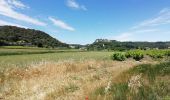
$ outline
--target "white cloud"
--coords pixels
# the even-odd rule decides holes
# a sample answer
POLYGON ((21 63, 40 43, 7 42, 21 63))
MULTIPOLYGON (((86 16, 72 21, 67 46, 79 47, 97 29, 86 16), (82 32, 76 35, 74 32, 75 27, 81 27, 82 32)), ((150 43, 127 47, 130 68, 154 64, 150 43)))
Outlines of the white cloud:
MULTIPOLYGON (((119 34, 119 35, 111 37, 111 39, 122 41, 125 41, 136 40, 136 39, 138 36, 139 34, 141 36, 141 34, 147 34, 157 32, 157 33, 161 31, 158 29, 140 29, 138 30, 133 30, 122 33, 119 34)), ((142 39, 144 37, 139 37, 142 39)))
POLYGON ((127 33, 129 32, 125 33, 121 33, 120 35, 112 37, 111 38, 115 40, 124 41, 128 41, 132 39, 130 38, 132 35, 132 33, 127 33))
POLYGON ((0 15, 6 16, 14 19, 22 21, 33 24, 42 26, 46 26, 46 24, 45 23, 40 21, 37 19, 35 19, 23 14, 16 11, 15 11, 14 7, 18 6, 16 7, 22 7, 22 8, 26 6, 22 4, 22 3, 15 0, 0 0, 0 15), (8 2, 11 1, 11 3, 8 2), (15 2, 12 2, 13 1, 15 2))
POLYGON ((139 29, 141 30, 132 31, 135 33, 141 33, 152 32, 156 32, 160 30, 158 29, 139 29))
POLYGON ((25 5, 21 2, 18 0, 7 0, 8 3, 14 7, 25 9, 23 8, 29 8, 29 7, 25 5))
POLYGON ((79 7, 80 7, 78 3, 73 0, 68 0, 67 3, 67 4, 69 7, 79 9, 79 7))
POLYGON ((83 4, 81 7, 82 10, 87 11, 87 9, 83 4))
POLYGON ((53 22, 54 25, 63 29, 71 31, 75 31, 75 29, 67 24, 61 20, 52 18, 53 17, 49 17, 49 20, 53 22))
POLYGON ((164 24, 169 24, 170 22, 170 9, 169 8, 165 8, 163 9, 162 9, 156 17, 146 20, 137 25, 132 27, 132 29, 135 29, 148 27, 152 27, 164 24))
POLYGON ((28 28, 28 27, 21 25, 9 22, 8 22, 1 20, 0 21, 0 26, 8 25, 20 27, 24 28, 28 28))
POLYGON ((146 41, 146 40, 150 41, 161 40, 168 38, 166 37, 167 33, 169 36, 169 30, 166 30, 166 32, 163 28, 163 25, 167 25, 166 26, 170 24, 170 9, 168 8, 164 8, 166 9, 162 9, 157 15, 157 16, 150 19, 144 21, 131 28, 126 32, 120 33, 119 35, 111 37, 113 39, 115 39, 121 41, 137 41, 135 40, 139 41, 144 40, 146 41))
POLYGON ((87 11, 87 8, 83 5, 81 5, 74 0, 67 0, 67 1, 66 5, 71 8, 74 9, 78 9, 82 10, 87 11))

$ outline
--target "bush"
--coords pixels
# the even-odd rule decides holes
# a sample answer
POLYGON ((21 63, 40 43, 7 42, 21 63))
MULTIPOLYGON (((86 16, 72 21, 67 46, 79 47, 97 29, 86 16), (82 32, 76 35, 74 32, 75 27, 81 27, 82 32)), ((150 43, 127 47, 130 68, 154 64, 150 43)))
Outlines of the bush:
POLYGON ((166 51, 166 56, 170 56, 170 51, 166 51))
POLYGON ((165 56, 163 55, 165 54, 161 53, 156 52, 158 53, 154 52, 147 55, 151 56, 149 57, 156 58, 163 58, 165 56))
POLYGON ((112 57, 113 60, 122 61, 123 61, 127 58, 126 57, 124 53, 114 53, 112 57))
POLYGON ((138 61, 144 58, 144 53, 140 50, 135 50, 131 51, 126 52, 126 54, 125 54, 127 58, 130 58, 131 57, 137 61, 138 61))
POLYGON ((150 50, 149 52, 148 50, 146 54, 153 58, 163 58, 165 56, 170 56, 170 51, 168 50, 150 50))
POLYGON ((133 56, 133 52, 131 51, 129 51, 125 53, 125 55, 127 58, 131 58, 133 56))
POLYGON ((144 58, 144 55, 143 54, 139 52, 140 53, 135 53, 133 56, 133 60, 134 58, 137 62, 138 61, 144 58))

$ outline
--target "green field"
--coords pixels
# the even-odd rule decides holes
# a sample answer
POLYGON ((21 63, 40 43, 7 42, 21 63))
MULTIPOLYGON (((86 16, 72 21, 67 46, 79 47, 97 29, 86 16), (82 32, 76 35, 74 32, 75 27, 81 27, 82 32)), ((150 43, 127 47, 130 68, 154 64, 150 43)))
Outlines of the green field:
POLYGON ((21 48, 23 47, 17 48, 16 47, 8 48, 10 47, 0 48, 0 63, 1 69, 4 68, 15 66, 16 67, 25 67, 30 65, 28 64, 34 64, 44 61, 53 61, 55 62, 65 60, 81 60, 92 59, 101 60, 110 59, 110 57, 112 54, 112 52, 85 52, 77 50, 56 50, 37 48, 21 48))
POLYGON ((51 53, 66 52, 75 52, 80 51, 82 50, 68 49, 54 49, 44 48, 30 47, 16 46, 3 46, 5 47, 0 47, 0 56, 16 55, 23 55, 36 54, 40 54, 51 53))

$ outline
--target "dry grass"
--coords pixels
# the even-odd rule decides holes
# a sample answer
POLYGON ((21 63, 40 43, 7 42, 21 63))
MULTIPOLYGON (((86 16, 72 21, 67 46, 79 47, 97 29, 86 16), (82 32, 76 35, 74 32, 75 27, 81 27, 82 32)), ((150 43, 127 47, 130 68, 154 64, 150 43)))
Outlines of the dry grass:
POLYGON ((96 60, 90 59, 92 60, 77 61, 71 60, 67 60, 55 62, 49 62, 44 61, 39 63, 35 65, 31 65, 26 68, 21 69, 16 67, 17 68, 12 67, 11 69, 7 69, 3 72, 0 73, 0 97, 1 99, 10 100, 85 100, 89 95, 89 94, 97 88, 106 85, 111 80, 112 80, 122 72, 136 65, 144 63, 149 63, 150 61, 149 62, 145 61, 141 62, 138 62, 131 60, 120 62, 108 60, 102 61, 104 60, 96 60))

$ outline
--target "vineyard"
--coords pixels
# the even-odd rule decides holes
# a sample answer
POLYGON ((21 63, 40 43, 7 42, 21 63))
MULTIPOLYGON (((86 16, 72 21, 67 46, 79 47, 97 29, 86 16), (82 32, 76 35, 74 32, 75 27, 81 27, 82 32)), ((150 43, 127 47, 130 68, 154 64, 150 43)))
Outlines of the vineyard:
POLYGON ((164 58, 165 57, 169 57, 170 55, 170 50, 129 50, 131 51, 123 52, 116 52, 112 55, 112 59, 115 60, 119 61, 123 61, 129 58, 132 58, 136 60, 137 61, 139 61, 145 57, 148 56, 154 59, 164 58))

